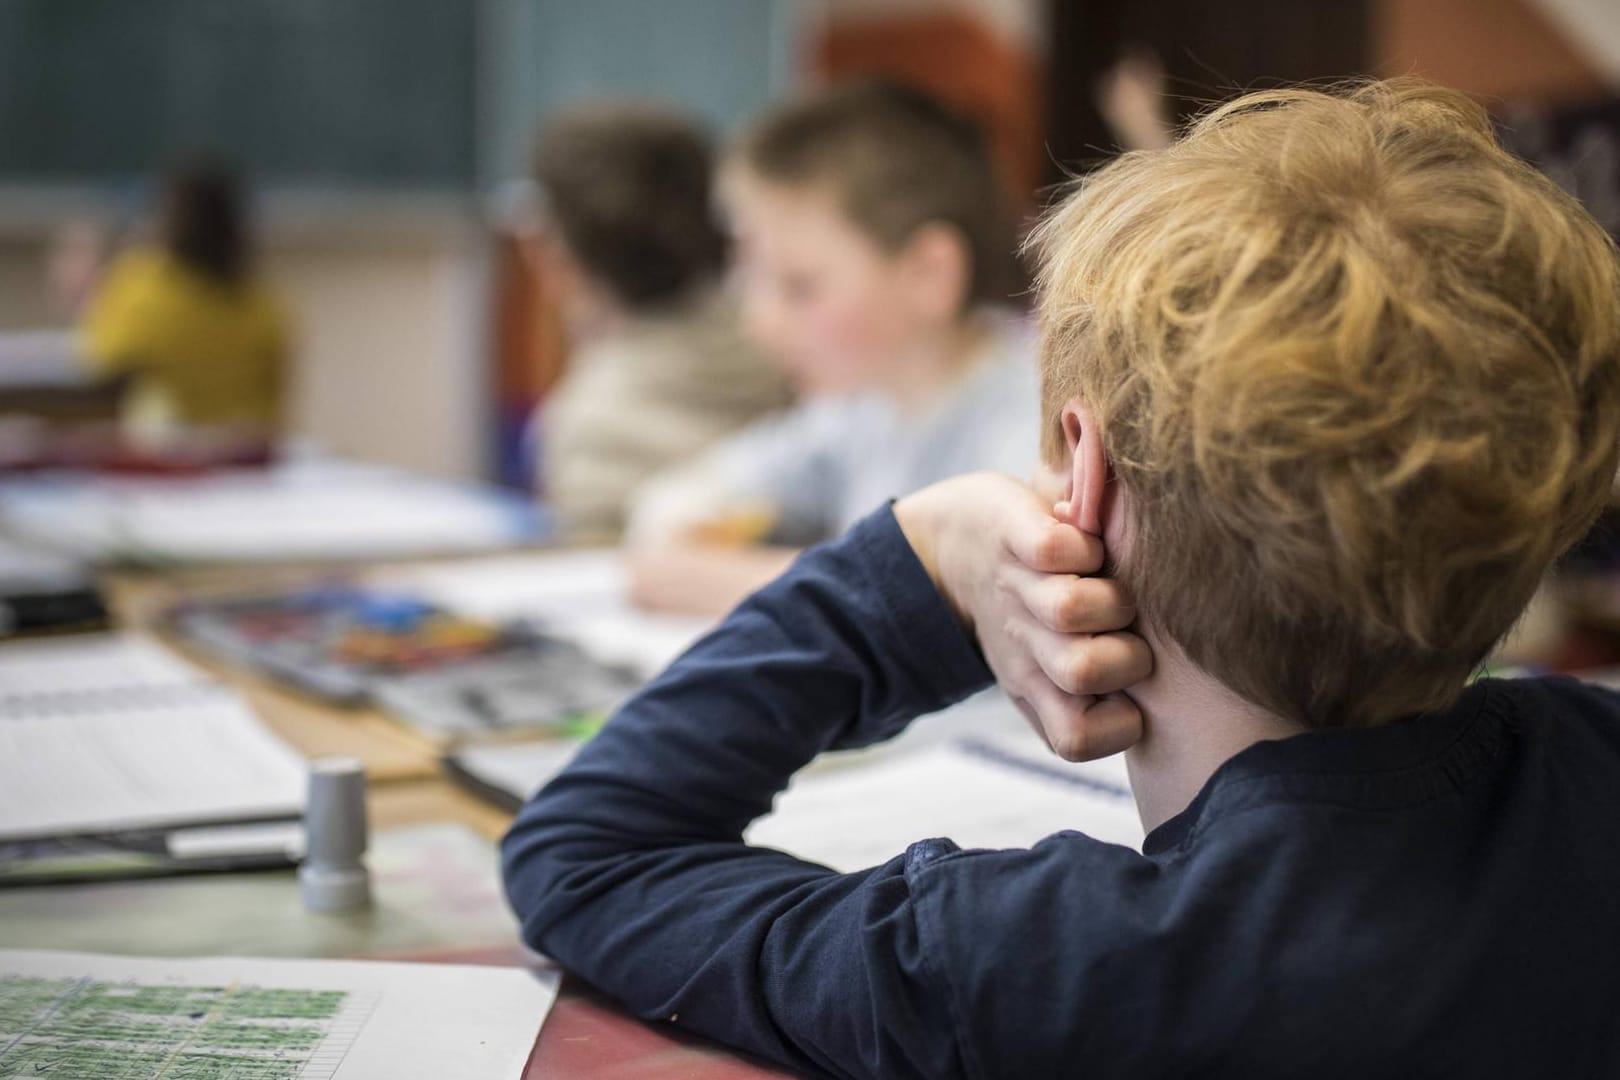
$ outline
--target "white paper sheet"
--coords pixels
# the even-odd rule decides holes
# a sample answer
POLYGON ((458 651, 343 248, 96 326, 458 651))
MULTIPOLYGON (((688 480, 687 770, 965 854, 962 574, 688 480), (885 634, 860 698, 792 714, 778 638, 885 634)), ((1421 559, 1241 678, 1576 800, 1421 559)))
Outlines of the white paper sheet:
POLYGON ((134 692, 199 686, 212 682, 206 674, 151 638, 131 633, 105 633, 0 643, 0 711, 19 708, 21 698, 83 696, 114 692, 128 695, 134 692))
POLYGON ((259 1080, 518 1080, 558 990, 557 972, 469 966, 361 962, 230 959, 162 960, 69 953, 0 950, 0 1076, 96 1077, 130 1074, 123 1069, 147 1061, 159 1068, 140 1074, 213 1077, 252 1076, 259 1080))
POLYGON ((0 713, 0 839, 38 838, 296 815, 301 813, 306 780, 303 759, 259 725, 244 703, 229 693, 218 691, 187 700, 155 705, 29 715, 0 713))
POLYGON ((305 765, 297 754, 260 725, 244 702, 154 641, 133 635, 111 634, 0 644, 0 839, 13 840, 297 815, 304 801, 305 765))
POLYGON ((216 562, 394 557, 445 552, 485 551, 533 539, 537 532, 532 510, 519 501, 479 488, 436 481, 390 470, 341 462, 314 461, 283 464, 269 470, 228 471, 195 478, 56 478, 10 483, 0 490, 0 525, 26 540, 83 558, 216 562))
POLYGON ((773 813, 755 823, 744 836, 752 844, 776 848, 847 872, 882 864, 919 840, 943 836, 964 848, 1026 848, 1057 831, 1074 830, 1103 841, 1139 849, 1144 836, 1121 758, 1077 766, 998 739, 967 739, 849 766, 802 772, 778 800, 773 813))
POLYGON ((31 590, 84 587, 89 584, 89 576, 85 567, 77 561, 61 555, 18 544, 4 537, 0 537, 0 592, 12 587, 26 586, 31 590))
POLYGON ((526 800, 567 765, 582 743, 563 740, 545 740, 531 742, 475 744, 458 749, 453 756, 456 763, 467 773, 482 783, 520 801, 526 800))
POLYGON ((458 614, 493 621, 529 620, 555 635, 574 642, 604 662, 628 665, 648 677, 659 672, 713 625, 710 619, 639 612, 630 602, 628 574, 617 550, 597 550, 487 558, 427 567, 387 577, 388 582, 401 585, 458 614))
POLYGON ((0 330, 0 386, 8 387, 71 386, 87 386, 92 384, 93 376, 79 355, 78 345, 79 335, 71 329, 0 330))

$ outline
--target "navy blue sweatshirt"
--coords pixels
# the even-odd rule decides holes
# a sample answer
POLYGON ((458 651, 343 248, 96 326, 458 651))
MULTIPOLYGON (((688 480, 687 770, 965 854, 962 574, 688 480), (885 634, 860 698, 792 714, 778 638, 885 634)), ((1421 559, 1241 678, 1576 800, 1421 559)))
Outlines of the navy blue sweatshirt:
POLYGON ((1141 854, 1066 831, 1025 850, 961 851, 947 839, 923 839, 882 866, 849 875, 742 842, 741 835, 801 767, 827 749, 870 744, 989 683, 985 665, 885 510, 802 558, 622 709, 570 766, 523 809, 503 845, 507 889, 528 943, 622 1000, 640 1016, 674 1022, 810 1074, 867 1077, 1620 1077, 1620 699, 1570 680, 1485 681, 1470 688, 1453 710, 1371 730, 1315 732, 1250 747, 1223 765, 1186 810, 1150 833, 1141 854))

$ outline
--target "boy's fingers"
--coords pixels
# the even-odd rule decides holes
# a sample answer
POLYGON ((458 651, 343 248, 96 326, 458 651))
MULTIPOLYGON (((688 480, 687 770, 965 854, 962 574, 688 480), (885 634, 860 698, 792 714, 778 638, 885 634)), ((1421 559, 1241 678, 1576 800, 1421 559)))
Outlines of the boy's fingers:
POLYGON ((1007 514, 1003 519, 1002 530, 1007 548, 1022 564, 1036 571, 1082 575, 1096 573, 1104 564, 1104 548, 1100 538, 1088 535, 1068 524, 1054 518, 1050 508, 1031 492, 1024 488, 1019 498, 1008 501, 1007 514))
POLYGON ((1062 574, 1042 574, 1019 566, 1008 570, 1008 581, 1031 614, 1049 629, 1057 633, 1078 634, 1100 634, 1125 629, 1135 621, 1135 609, 1118 583, 1110 579, 1062 574))
POLYGON ((1145 641, 1133 634, 1121 632, 1092 635, 1055 634, 1042 627, 1020 630, 1020 638, 1047 677, 1059 690, 1072 695, 1101 695, 1126 689, 1148 677, 1153 669, 1152 651, 1145 641))
POLYGON ((1029 707, 1037 716, 1042 736, 1055 754, 1067 761, 1091 761, 1120 752, 1137 743, 1142 735, 1142 717, 1136 704, 1123 694, 1099 697, 1066 695, 1053 685, 1031 689, 1029 707))
POLYGON ((1093 700, 1069 726, 1049 738, 1057 755, 1069 761, 1088 761, 1103 758, 1124 751, 1142 739, 1142 715, 1133 700, 1123 695, 1112 695, 1093 700))

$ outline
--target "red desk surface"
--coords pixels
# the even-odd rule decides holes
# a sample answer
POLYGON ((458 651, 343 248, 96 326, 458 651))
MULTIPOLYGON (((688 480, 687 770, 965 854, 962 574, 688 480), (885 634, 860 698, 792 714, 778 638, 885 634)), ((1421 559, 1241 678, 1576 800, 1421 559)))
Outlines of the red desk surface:
POLYGON ((669 1025, 655 1025, 640 1021, 573 979, 565 979, 561 994, 540 1033, 522 1080, 687 1080, 770 1080, 791 1075, 741 1057, 735 1053, 669 1025))

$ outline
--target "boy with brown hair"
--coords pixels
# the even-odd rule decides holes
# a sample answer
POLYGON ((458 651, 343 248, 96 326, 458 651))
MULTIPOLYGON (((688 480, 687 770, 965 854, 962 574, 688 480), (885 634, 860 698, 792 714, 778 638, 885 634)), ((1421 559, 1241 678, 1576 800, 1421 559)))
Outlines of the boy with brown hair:
POLYGON ((1555 560, 1595 519, 1620 458, 1620 269, 1611 240, 1570 197, 1497 146, 1484 112, 1461 94, 1403 81, 1253 94, 1211 112, 1168 149, 1127 155, 1081 184, 1040 231, 1045 471, 1036 492, 990 475, 955 479, 902 500, 801 560, 629 705, 523 813, 505 842, 508 888, 529 942, 651 1016, 672 1019, 808 1072, 845 1076, 1615 1076, 1620 1069, 1620 860, 1620 697, 1567 679, 1467 680, 1555 560), (969 851, 926 839, 881 867, 845 876, 739 840, 793 773, 821 750, 887 738, 917 716, 985 685, 994 673, 1065 758, 1125 752, 1147 837, 1141 854, 1065 831, 1027 850, 969 851))
POLYGON ((801 546, 837 535, 882 502, 958 473, 989 468, 1026 476, 1035 463, 1037 383, 1032 330, 1005 303, 1017 287, 1014 231, 987 141, 971 123, 916 89, 878 82, 834 86, 776 107, 741 136, 722 170, 721 193, 736 242, 735 263, 746 329, 807 396, 790 412, 760 422, 693 462, 653 479, 638 495, 630 527, 636 594, 651 606, 720 614, 781 571, 801 546))
POLYGON ((622 531, 631 495, 640 484, 673 461, 685 460, 790 400, 786 381, 740 334, 735 309, 718 288, 726 257, 726 239, 712 210, 712 147, 696 123, 676 111, 634 102, 603 102, 566 109, 546 123, 535 152, 535 176, 543 211, 534 246, 548 288, 559 303, 575 347, 567 371, 538 413, 541 488, 572 541, 616 539, 622 531))

